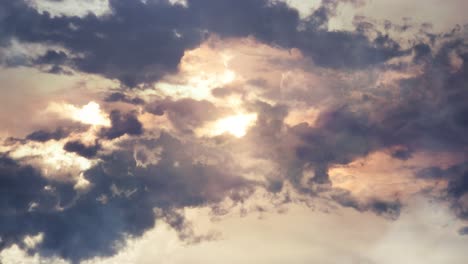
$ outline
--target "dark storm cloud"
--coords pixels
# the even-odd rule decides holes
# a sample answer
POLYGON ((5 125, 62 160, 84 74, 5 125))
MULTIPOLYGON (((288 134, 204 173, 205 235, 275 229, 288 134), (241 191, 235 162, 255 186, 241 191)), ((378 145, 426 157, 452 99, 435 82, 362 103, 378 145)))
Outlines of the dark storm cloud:
MULTIPOLYGON (((298 47, 321 66, 350 69, 364 68, 413 51, 415 61, 424 71, 421 75, 400 81, 397 97, 374 100, 382 96, 378 87, 360 100, 347 98, 321 112, 315 124, 286 125, 284 121, 288 114, 288 107, 261 102, 246 102, 248 108, 259 115, 257 121, 245 137, 231 144, 254 141, 253 157, 275 162, 278 167, 277 175, 266 177, 268 191, 279 193, 287 180, 300 192, 314 197, 327 194, 340 205, 392 218, 399 216, 402 205, 398 200, 386 201, 374 198, 362 202, 348 192, 333 187, 328 174, 331 166, 347 164, 372 152, 398 146, 391 154, 396 159, 407 160, 416 151, 446 151, 462 155, 468 147, 468 89, 468 56, 461 41, 450 42, 437 51, 427 44, 420 44, 404 52, 397 42, 382 33, 370 41, 364 34, 364 26, 357 32, 329 32, 324 25, 334 13, 337 1, 328 1, 306 20, 300 20, 297 11, 280 2, 261 0, 188 0, 188 8, 165 1, 110 0, 112 13, 99 17, 90 14, 84 17, 51 17, 48 13, 40 14, 20 1, 0 0, 0 45, 6 46, 12 37, 27 42, 63 45, 71 54, 51 50, 33 61, 39 66, 50 65, 53 72, 61 72, 63 65, 117 79, 129 86, 157 80, 165 74, 176 71, 184 51, 198 45, 206 32, 216 33, 224 37, 243 37, 251 35, 264 42, 287 48, 298 47), (463 62, 458 70, 454 65, 451 57, 455 53, 463 62), (312 171, 313 177, 305 180, 308 171, 312 171)), ((206 164, 197 159, 205 146, 180 141, 163 132, 158 140, 136 140, 122 144, 122 149, 102 157, 99 144, 88 146, 79 141, 69 141, 63 149, 87 157, 98 157, 101 162, 83 174, 90 183, 90 189, 85 192, 76 191, 71 184, 46 180, 39 172, 4 156, 0 156, 0 250, 16 243, 22 246, 23 236, 44 233, 44 240, 34 250, 44 255, 56 255, 76 262, 97 256, 115 255, 128 237, 138 237, 154 226, 156 218, 166 219, 170 225, 186 234, 187 224, 177 210, 186 207, 213 205, 228 197, 239 203, 251 193, 255 184, 237 175, 239 168, 230 166, 228 156, 218 165, 206 164), (146 150, 134 151, 138 145, 146 150)), ((221 117, 227 112, 208 101, 189 99, 174 100, 169 98, 152 102, 144 106, 145 111, 158 115, 166 115, 176 129, 188 133, 207 122, 221 117)), ((460 217, 468 219, 461 198, 468 193, 468 167, 463 163, 446 169, 431 167, 417 173, 418 177, 428 180, 448 179, 447 196, 460 217)), ((100 130, 101 140, 114 139, 126 135, 138 136, 143 134, 143 126, 134 112, 111 111, 111 127, 100 130)), ((68 134, 59 130, 51 132, 40 130, 27 136, 28 140, 43 142, 65 138, 68 134)), ((104 101, 143 104, 138 98, 130 98, 121 93, 112 93, 104 101)), ((224 97, 227 92, 221 88, 212 92, 215 96, 224 97)), ((220 156, 219 148, 205 151, 220 156)))
POLYGON ((460 231, 458 231, 460 235, 468 235, 468 227, 464 227, 460 229, 458 230, 460 231))
POLYGON ((67 55, 63 51, 59 51, 49 50, 43 55, 38 58, 37 58, 35 62, 38 64, 63 64, 67 59, 67 55))
POLYGON ((403 143, 411 149, 421 149, 461 151, 468 146, 468 123, 466 119, 468 109, 465 102, 468 98, 468 92, 466 88, 468 69, 468 53, 458 52, 459 46, 448 43, 425 68, 425 73, 420 76, 399 82, 403 100, 395 107, 384 113, 385 116, 382 121, 382 126, 385 131, 392 132, 386 139, 389 143, 398 141, 403 143), (454 70, 450 62, 450 52, 457 52, 464 63, 460 69, 454 70))
POLYGON ((129 135, 141 135, 143 132, 143 126, 138 119, 135 114, 131 112, 123 114, 118 110, 113 110, 109 115, 111 122, 111 127, 103 129, 101 133, 105 138, 110 139, 114 139, 122 136, 126 134, 129 135))
POLYGON ((445 178, 449 179, 448 194, 456 198, 459 198, 468 192, 468 163, 461 163, 463 164, 458 164, 451 167, 446 170, 442 170, 442 176, 445 176, 445 178))
POLYGON ((111 13, 98 17, 90 13, 83 18, 59 16, 54 18, 46 12, 41 14, 21 1, 2 0, 0 4, 2 8, 1 23, 2 41, 4 47, 12 37, 24 42, 29 42, 60 45, 72 52, 70 56, 62 52, 51 50, 33 62, 42 65, 46 63, 54 65, 49 71, 61 72, 59 66, 67 65, 84 72, 100 74, 108 78, 114 78, 131 87, 138 84, 156 81, 167 73, 175 72, 185 51, 199 45, 207 33, 214 33, 224 37, 242 37, 253 36, 266 43, 278 45, 285 48, 299 48, 312 57, 317 64, 327 67, 343 67, 360 68, 382 62, 404 53, 396 42, 382 35, 374 40, 370 40, 359 32, 350 32, 328 31, 323 26, 332 14, 334 9, 339 1, 328 1, 311 16, 305 20, 300 20, 298 12, 283 2, 262 0, 189 0, 187 7, 171 4, 167 1, 144 1, 110 0, 111 13))
POLYGON ((145 104, 145 101, 142 99, 138 97, 130 98, 126 95, 122 93, 118 92, 116 92, 107 96, 104 100, 106 102, 122 102, 135 105, 140 105, 145 104))
MULTIPOLYGON (((277 105, 270 105, 266 103, 257 103, 253 110, 259 114, 257 123, 248 134, 260 147, 256 155, 275 160, 280 166, 284 179, 290 182, 298 191, 315 195, 323 191, 333 190, 328 174, 329 167, 336 165, 345 165, 359 158, 364 157, 375 151, 390 150, 392 157, 403 160, 410 159, 414 152, 448 152, 463 158, 468 146, 467 106, 468 92, 466 88, 468 72, 468 55, 464 45, 457 41, 445 44, 433 57, 426 54, 428 60, 418 62, 423 65, 424 72, 416 77, 400 80, 398 97, 389 97, 389 94, 380 94, 379 88, 369 92, 371 96, 340 101, 340 105, 331 107, 321 112, 313 126, 305 123, 289 127, 284 124, 284 119, 287 115, 287 108, 277 105), (464 62, 453 65, 453 53, 464 62), (312 170, 312 177, 305 182, 305 173, 312 170), (385 100, 376 100, 382 96, 385 96, 385 100)), ((391 211, 390 215, 398 215, 401 205, 398 201, 368 201, 362 204, 357 203, 353 197, 334 196, 335 201, 343 205, 353 207, 359 210, 371 210, 379 214, 391 211)), ((466 172, 453 168, 458 176, 451 176, 447 192, 457 200, 468 191, 468 178, 466 172)), ((424 171, 419 172, 418 176, 430 180, 444 177, 439 168, 430 168, 424 171)), ((461 218, 465 213, 460 213, 461 218)))
POLYGON ((284 3, 258 0, 252 1, 246 0, 240 1, 188 0, 190 9, 199 14, 202 27, 224 36, 230 36, 243 37, 251 35, 264 42, 287 48, 299 48, 306 54, 312 57, 316 63, 322 66, 339 68, 343 67, 356 68, 361 68, 388 60, 390 58, 405 54, 397 43, 385 36, 380 36, 373 41, 361 34, 354 32, 329 31, 322 27, 332 15, 339 1, 327 1, 309 17, 304 20, 300 20, 297 10, 290 8, 284 3))
POLYGON ((253 151, 255 157, 265 158, 274 161, 279 167, 279 177, 273 177, 268 180, 267 189, 274 193, 281 191, 286 180, 299 192, 312 197, 327 197, 341 206, 353 208, 361 212, 369 211, 392 220, 398 218, 403 205, 397 200, 384 200, 377 198, 359 199, 346 190, 335 188, 330 181, 328 173, 329 167, 339 164, 347 164, 359 157, 363 157, 374 151, 384 147, 379 129, 376 124, 372 124, 365 116, 359 116, 347 107, 341 107, 322 113, 315 125, 311 126, 305 123, 290 127, 284 124, 284 119, 288 113, 288 108, 281 105, 272 105, 262 102, 257 102, 251 106, 258 114, 258 119, 256 124, 247 135, 246 138, 255 142, 256 147, 253 151), (312 178, 305 178, 309 171, 313 172, 312 178))
POLYGON ((185 207, 206 206, 217 203, 229 197, 235 202, 240 202, 251 193, 254 184, 217 166, 195 163, 189 149, 194 147, 181 142, 167 134, 162 134, 159 139, 128 142, 124 144, 125 150, 117 151, 107 156, 101 156, 102 162, 84 173, 84 177, 92 184, 87 192, 77 193, 70 184, 46 181, 40 173, 30 167, 25 167, 6 157, 0 159, 1 218, 0 233, 2 250, 14 243, 24 246, 21 241, 27 235, 43 234, 43 241, 30 251, 39 253, 44 256, 59 256, 77 263, 82 260, 98 256, 112 256, 125 244, 127 237, 138 237, 153 226, 158 218, 168 220, 170 225, 181 232, 181 238, 194 242, 204 238, 195 236, 187 222, 176 211, 185 207), (140 144, 148 148, 159 147, 163 149, 159 162, 144 167, 138 167, 131 147, 140 144), (62 206, 63 210, 58 210, 58 205, 62 206))
POLYGON ((275 159, 284 171, 285 178, 299 190, 306 193, 314 193, 311 189, 303 185, 302 181, 306 170, 312 170, 314 175, 309 182, 309 187, 318 184, 329 185, 328 169, 330 165, 341 164, 346 164, 359 157, 365 156, 371 152, 382 147, 380 131, 376 125, 371 123, 365 115, 358 115, 345 106, 323 112, 319 117, 315 125, 311 126, 306 123, 302 123, 288 128, 283 122, 288 113, 288 109, 280 105, 272 106, 266 103, 257 103, 257 111, 259 115, 256 127, 252 128, 250 136, 254 137, 256 142, 266 146, 258 155, 275 159))
POLYGON ((64 150, 75 153, 79 155, 87 158, 91 158, 95 156, 100 149, 102 147, 97 142, 93 145, 92 146, 88 146, 84 144, 80 141, 68 141, 64 146, 64 150))
MULTIPOLYGON (((176 71, 179 62, 185 50, 195 46, 201 39, 198 28, 193 27, 186 10, 181 5, 172 5, 167 1, 149 1, 145 4, 140 1, 130 1, 110 0, 111 14, 100 17, 90 14, 83 18, 75 17, 52 17, 47 13, 41 14, 21 1, 14 1, 2 0, 0 3, 3 9, 2 26, 3 35, 7 37, 14 37, 25 42, 51 43, 63 46, 77 56, 68 59, 67 64, 81 71, 100 74, 110 78, 115 78, 130 86, 155 80, 167 73, 176 71)), ((65 56, 52 56, 54 51, 50 51, 42 57, 38 63, 52 59, 65 61, 65 56)))
POLYGON ((377 199, 371 199, 368 201, 363 202, 359 202, 349 191, 338 189, 333 190, 332 198, 339 204, 345 207, 353 208, 359 211, 371 211, 378 215, 383 216, 390 219, 397 219, 401 212, 402 204, 398 201, 385 201, 377 199))
POLYGON ((371 123, 366 116, 360 116, 353 113, 344 106, 338 109, 327 113, 322 113, 318 119, 316 127, 310 127, 304 124, 293 127, 291 131, 300 138, 303 144, 297 147, 296 152, 297 159, 311 163, 315 168, 315 174, 314 181, 323 182, 328 181, 328 165, 333 164, 346 164, 358 157, 364 156, 368 154, 372 151, 382 146, 379 140, 381 135, 378 127, 371 123))
POLYGON ((173 100, 169 98, 152 102, 146 106, 146 111, 155 115, 162 115, 166 114, 171 123, 180 131, 188 133, 193 133, 193 130, 207 122, 214 120, 227 113, 227 110, 221 108, 206 100, 198 100, 187 98, 177 100, 173 100))
POLYGON ((50 131, 42 130, 35 131, 25 137, 28 140, 40 142, 45 142, 51 140, 59 140, 67 137, 70 133, 70 131, 68 131, 62 128, 59 128, 54 131, 50 131))
POLYGON ((429 45, 421 43, 414 46, 414 48, 413 48, 415 53, 414 60, 415 62, 419 62, 422 60, 426 59, 431 56, 431 48, 429 45))
POLYGON ((395 42, 386 36, 380 36, 371 42, 365 36, 351 32, 339 32, 321 31, 307 30, 298 35, 297 47, 304 51, 305 54, 313 58, 314 62, 321 66, 336 68, 358 69, 384 62, 392 58, 408 54, 408 51, 402 51, 398 43, 395 42))
POLYGON ((416 172, 416 176, 422 179, 431 180, 444 180, 448 182, 446 192, 443 196, 443 198, 451 202, 452 208, 457 216, 465 220, 468 220, 468 201, 465 199, 463 199, 464 195, 468 194, 468 161, 463 163, 457 164, 445 169, 438 167, 430 167, 422 169, 416 172))
POLYGON ((412 151, 408 149, 397 149, 391 153, 392 157, 402 160, 407 160, 411 158, 412 156, 412 151))
POLYGON ((220 87, 212 89, 211 92, 214 97, 220 98, 224 98, 233 94, 239 93, 240 95, 243 92, 241 88, 233 87, 231 87, 227 86, 229 87, 220 87))
POLYGON ((30 166, 23 166, 1 153, 0 160, 0 214, 2 223, 0 226, 0 236, 2 239, 0 242, 0 249, 3 249, 14 243, 24 246, 22 239, 27 235, 36 235, 43 230, 38 230, 38 226, 45 224, 42 220, 36 217, 37 216, 51 211, 70 202, 70 189, 65 186, 57 186, 53 187, 39 172, 30 166))
POLYGON ((42 201, 47 202, 50 198, 44 188, 47 184, 47 182, 38 171, 29 166, 22 166, 18 164, 13 160, 7 157, 3 154, 0 155, 0 190, 1 201, 0 204, 0 214, 5 215, 14 215, 18 213, 25 214, 31 208, 33 202, 40 202, 42 201), (24 184, 26 181, 28 184, 24 184))
MULTIPOLYGON (((414 151, 433 151, 437 152, 448 151, 459 155, 463 154, 468 146, 468 124, 467 119, 468 109, 466 105, 468 98, 468 92, 466 88, 468 72, 468 54, 464 53, 460 44, 449 43, 436 54, 432 60, 425 65, 425 71, 422 75, 400 81, 399 86, 400 92, 398 96, 392 103, 386 104, 380 100, 366 99, 355 101, 342 102, 343 106, 324 111, 320 114, 315 125, 300 124, 292 127, 289 131, 301 140, 295 149, 297 159, 312 164, 316 171, 317 180, 322 183, 327 181, 326 168, 332 164, 346 164, 360 157, 365 156, 374 151, 399 146, 392 152, 393 157, 404 160, 410 158, 414 151), (464 62, 459 69, 454 70, 450 60, 450 54, 455 51, 464 62)), ((377 91, 373 96, 381 97, 377 91)))

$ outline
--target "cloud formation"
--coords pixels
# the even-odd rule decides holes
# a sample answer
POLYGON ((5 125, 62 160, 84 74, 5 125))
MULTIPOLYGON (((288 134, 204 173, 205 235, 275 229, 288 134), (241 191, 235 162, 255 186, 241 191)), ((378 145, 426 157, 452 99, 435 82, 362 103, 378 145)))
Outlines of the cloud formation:
MULTIPOLYGON (((97 257, 111 257, 123 250, 129 240, 138 239, 161 222, 165 222, 178 232, 179 238, 192 244, 214 237, 197 235, 183 212, 187 209, 209 208, 213 218, 225 216, 239 206, 241 215, 277 210, 283 212, 283 206, 299 204, 333 213, 344 208, 365 215, 374 214, 388 221, 397 221, 415 196, 446 202, 451 214, 463 224, 452 231, 465 236, 468 217, 468 172, 467 168, 468 132, 468 54, 467 31, 460 26, 440 34, 431 32, 428 25, 375 20, 362 16, 355 16, 353 30, 330 30, 330 20, 338 16, 340 6, 348 4, 356 8, 366 5, 364 1, 325 0, 306 17, 283 1, 253 0, 188 0, 183 3, 163 0, 109 0, 109 11, 101 14, 72 15, 52 14, 25 1, 0 0, 0 52, 2 65, 0 76, 15 87, 14 77, 2 76, 2 71, 16 72, 26 68, 67 86, 66 78, 79 78, 78 84, 60 90, 48 89, 38 92, 37 100, 23 95, 21 90, 0 92, 17 94, 23 104, 35 109, 38 117, 20 121, 19 109, 4 109, 9 121, 0 131, 0 251, 15 245, 30 254, 58 258, 77 263, 97 257), (92 75, 100 75, 97 83, 111 80, 115 87, 87 85, 92 75), (20 124, 27 128, 25 134, 15 133, 20 124), (25 241, 32 237, 40 237, 32 246, 25 241)), ((44 82, 38 77, 32 77, 31 89, 35 89, 34 82, 44 82)))
POLYGON ((376 64, 405 54, 398 43, 383 35, 371 40, 359 32, 330 32, 323 28, 338 2, 327 0, 322 7, 305 20, 300 20, 298 11, 279 1, 255 0, 230 1, 190 0, 186 5, 172 4, 168 1, 141 1, 109 0, 110 12, 99 17, 91 13, 83 17, 53 16, 46 12, 41 13, 23 1, 10 2, 5 0, 1 3, 4 10, 2 18, 4 32, 2 42, 5 47, 14 39, 30 43, 48 43, 64 47, 68 52, 51 50, 29 63, 39 65, 51 65, 50 72, 62 73, 62 66, 67 66, 85 72, 98 74, 121 81, 125 85, 130 87, 159 80, 166 74, 176 72, 184 52, 197 46, 205 39, 207 34, 214 33, 226 38, 252 36, 266 43, 278 45, 285 48, 298 48, 313 58, 316 63, 328 67, 340 67, 361 68, 376 64), (334 49, 334 53, 326 53, 330 49, 334 49))

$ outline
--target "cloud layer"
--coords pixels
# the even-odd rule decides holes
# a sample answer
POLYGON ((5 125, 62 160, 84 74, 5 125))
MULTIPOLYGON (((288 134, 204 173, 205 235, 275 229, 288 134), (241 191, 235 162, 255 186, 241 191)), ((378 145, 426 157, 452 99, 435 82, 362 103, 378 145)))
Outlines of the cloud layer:
MULTIPOLYGON (((325 0, 305 18, 285 2, 261 0, 188 0, 184 3, 161 0, 136 1, 110 0, 108 12, 75 16, 49 13, 25 1, 0 0, 0 72, 27 70, 65 84, 63 90, 40 91, 37 99, 24 91, 36 90, 34 82, 44 82, 34 76, 32 87, 3 92, 15 94, 24 109, 4 109, 6 125, 0 129, 0 250, 17 246, 29 254, 59 258, 76 263, 94 258, 114 256, 126 247, 128 241, 138 239, 163 221, 176 230, 180 239, 190 244, 215 238, 197 234, 182 211, 209 208, 213 218, 227 216, 237 207, 243 216, 252 212, 281 211, 284 206, 301 204, 333 213, 345 207, 367 216, 371 213, 387 221, 397 220, 416 196, 445 202, 450 213, 462 223, 468 219, 468 171, 466 154, 468 149, 468 48, 466 27, 456 26, 451 32, 433 33, 428 25, 375 20, 356 15, 352 31, 329 30, 330 20, 337 17, 341 6, 363 7, 364 1, 325 0), (68 78, 78 78, 77 85, 67 87, 68 78), (29 115, 30 120, 20 120, 22 115, 29 115), (32 246, 31 237, 39 237, 32 246)), ((6 75, 9 87, 14 87, 17 81, 6 75)), ((466 235, 466 227, 461 226, 454 233, 466 235)))

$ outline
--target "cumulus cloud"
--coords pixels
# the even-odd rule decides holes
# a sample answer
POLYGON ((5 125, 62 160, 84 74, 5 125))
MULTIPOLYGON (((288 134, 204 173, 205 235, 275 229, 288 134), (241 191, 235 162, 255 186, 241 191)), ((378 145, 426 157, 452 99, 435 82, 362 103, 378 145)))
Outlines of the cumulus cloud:
MULTIPOLYGON (((205 206, 219 202, 228 197, 238 202, 249 194, 254 184, 231 172, 223 171, 220 167, 193 162, 193 157, 185 151, 189 146, 168 135, 162 136, 152 143, 163 147, 159 163, 147 164, 143 167, 138 165, 133 156, 133 152, 127 150, 117 151, 108 156, 101 156, 102 163, 86 171, 83 177, 92 184, 86 193, 78 193, 70 183, 47 180, 36 170, 29 166, 23 166, 6 157, 2 158, 1 178, 5 181, 1 187, 5 189, 2 210, 3 225, 1 230, 2 248, 8 247, 14 243, 24 247, 21 241, 27 235, 43 234, 43 239, 32 250, 46 256, 57 256, 74 261, 78 261, 96 256, 109 256, 115 254, 125 243, 126 237, 139 237, 147 230, 153 227, 158 216, 168 220, 173 227, 183 232, 188 239, 192 238, 181 217, 173 214, 173 210, 186 207, 205 206), (31 183, 30 189, 21 188, 21 182, 31 183), (160 212, 156 214, 154 208, 159 208, 160 212)), ((137 142, 127 142, 125 147, 130 148, 137 142)), ((78 144, 66 144, 66 150, 78 144)), ((83 152, 79 146, 77 151, 83 152)))
POLYGON ((44 142, 52 139, 57 140, 64 138, 68 136, 67 132, 60 128, 59 128, 52 132, 41 130, 35 131, 30 134, 26 136, 26 139, 34 141, 44 142))
POLYGON ((109 139, 114 139, 122 136, 126 134, 131 135, 141 135, 143 132, 143 126, 139 121, 135 114, 131 113, 122 114, 119 110, 115 110, 110 113, 111 127, 109 128, 104 128, 102 131, 103 136, 109 139))
POLYGON ((327 21, 336 6, 336 1, 328 1, 308 18, 301 20, 298 11, 281 2, 273 2, 265 0, 247 1, 219 1, 197 0, 187 1, 187 5, 173 4, 168 1, 138 1, 114 0, 109 2, 110 12, 98 17, 92 13, 83 17, 53 16, 46 12, 41 13, 21 0, 13 4, 6 1, 1 2, 6 14, 2 16, 5 46, 13 38, 32 43, 54 43, 68 49, 72 56, 60 51, 50 50, 33 62, 37 64, 66 65, 84 72, 100 74, 109 78, 116 78, 126 85, 132 87, 142 83, 149 83, 157 80, 169 73, 176 72, 184 52, 199 45, 207 33, 213 33, 225 37, 246 37, 251 35, 264 42, 279 45, 286 48, 299 48, 312 57, 318 64, 329 67, 344 67, 359 68, 380 63, 406 53, 397 44, 385 35, 372 40, 357 32, 330 32, 320 26, 327 21), (335 52, 329 54, 324 52, 332 48, 335 52))
MULTIPOLYGON (((40 49, 22 54, 16 64, 6 63, 0 72, 34 68, 39 69, 28 89, 36 89, 35 81, 51 83, 65 77, 60 73, 75 74, 81 81, 62 89, 51 89, 39 94, 37 104, 19 89, 13 92, 38 114, 33 123, 19 111, 8 110, 5 125, 0 131, 0 199, 0 250, 16 246, 32 255, 64 259, 76 263, 91 259, 113 257, 126 247, 128 241, 136 240, 163 221, 177 231, 179 239, 193 244, 214 237, 196 234, 185 214, 187 209, 209 208, 213 218, 224 216, 239 207, 241 216, 254 212, 263 214, 270 210, 285 212, 288 205, 304 204, 333 214, 338 210, 351 210, 355 213, 375 217, 373 221, 398 221, 416 195, 447 202, 445 215, 454 215, 458 221, 468 221, 468 191, 466 151, 468 147, 467 99, 468 53, 466 34, 461 27, 439 35, 430 33, 425 25, 405 24, 355 17, 353 31, 329 30, 330 20, 338 15, 342 2, 361 8, 364 2, 325 0, 306 17, 283 1, 251 0, 228 0, 146 1, 110 0, 108 12, 101 14, 52 14, 25 1, 0 1, 0 54, 9 53, 14 45, 40 45, 40 49), (96 82, 98 88, 84 88, 89 78, 104 77, 96 82), (258 193, 262 193, 262 203, 245 209, 258 193), (27 122, 29 130, 22 134, 14 132, 27 122), (107 88, 109 78, 116 86, 107 88)), ((374 255, 352 256, 371 263, 381 252, 377 250, 374 255)), ((466 234, 466 224, 452 228, 454 233, 466 234)), ((5 81, 13 77, 3 74, 5 81)))

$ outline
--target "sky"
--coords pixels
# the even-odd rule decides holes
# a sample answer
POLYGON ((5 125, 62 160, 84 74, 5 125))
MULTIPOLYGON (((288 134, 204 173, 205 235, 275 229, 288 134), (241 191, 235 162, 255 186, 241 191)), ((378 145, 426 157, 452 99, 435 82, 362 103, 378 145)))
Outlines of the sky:
POLYGON ((373 264, 465 264, 468 241, 468 20, 464 11, 468 8, 466 0, 153 0, 0 0, 0 264, 109 264, 274 263, 373 264))

